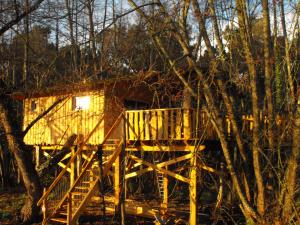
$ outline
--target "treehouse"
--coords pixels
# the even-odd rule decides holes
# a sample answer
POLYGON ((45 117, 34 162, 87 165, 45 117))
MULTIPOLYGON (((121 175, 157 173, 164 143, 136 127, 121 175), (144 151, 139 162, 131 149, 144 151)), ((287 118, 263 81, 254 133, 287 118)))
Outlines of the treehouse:
MULTIPOLYGON (((184 108, 159 108, 151 107, 153 94, 144 83, 136 84, 128 79, 124 80, 109 80, 92 83, 50 88, 44 91, 34 92, 26 95, 24 101, 24 131, 27 132, 24 139, 25 143, 35 147, 35 158, 37 170, 45 158, 51 159, 64 150, 69 149, 69 152, 62 157, 57 164, 60 168, 51 184, 47 187, 38 203, 42 208, 44 215, 43 224, 59 223, 64 224, 75 224, 81 215, 99 213, 103 216, 112 214, 141 216, 158 221, 164 221, 167 215, 176 215, 176 205, 170 201, 170 182, 183 183, 187 190, 188 204, 181 209, 186 209, 184 217, 177 220, 189 218, 189 224, 197 225, 197 171, 203 169, 207 171, 214 172, 213 168, 197 163, 197 154, 205 149, 202 139, 215 139, 216 135, 206 115, 202 112, 193 109, 183 102, 184 108), (147 176, 147 191, 155 189, 158 197, 150 201, 130 199, 130 185, 136 177, 147 176)), ((231 130, 230 122, 224 116, 224 125, 227 129, 229 137, 231 130)), ((251 124, 247 123, 245 129, 251 130, 251 124)), ((249 117, 244 121, 252 121, 249 117)))

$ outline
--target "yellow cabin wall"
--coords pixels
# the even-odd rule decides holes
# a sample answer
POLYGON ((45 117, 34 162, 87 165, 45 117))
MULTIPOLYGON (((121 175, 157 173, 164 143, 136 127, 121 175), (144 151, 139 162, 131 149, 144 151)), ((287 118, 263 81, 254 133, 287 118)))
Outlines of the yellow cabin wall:
MULTIPOLYGON (((83 139, 92 131, 104 113, 104 90, 94 91, 84 92, 71 96, 67 96, 67 99, 60 103, 50 112, 33 126, 26 135, 24 139, 25 143, 29 145, 39 145, 43 144, 48 145, 63 145, 72 134, 77 134, 83 139), (73 97, 82 96, 87 96, 87 95, 91 97, 89 110, 73 110, 72 105, 73 97)), ((60 96, 51 96, 47 97, 29 98, 24 100, 24 114, 23 129, 40 114, 52 105, 60 96), (37 106, 34 112, 31 111, 31 101, 35 101, 37 106)), ((87 143, 95 145, 101 143, 104 137, 104 119, 87 143)))

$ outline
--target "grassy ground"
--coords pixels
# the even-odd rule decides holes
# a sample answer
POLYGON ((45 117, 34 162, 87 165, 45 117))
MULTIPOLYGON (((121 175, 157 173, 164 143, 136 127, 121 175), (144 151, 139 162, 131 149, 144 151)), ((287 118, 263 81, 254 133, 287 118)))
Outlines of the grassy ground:
POLYGON ((19 193, 20 192, 4 191, 0 191, 0 224, 3 225, 14 224, 16 225, 20 223, 20 211, 24 203, 25 198, 25 194, 19 193))

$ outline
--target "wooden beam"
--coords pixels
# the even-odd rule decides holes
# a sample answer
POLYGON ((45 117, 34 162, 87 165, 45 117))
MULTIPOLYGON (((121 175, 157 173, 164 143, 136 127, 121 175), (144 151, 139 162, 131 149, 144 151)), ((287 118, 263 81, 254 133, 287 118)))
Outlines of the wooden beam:
MULTIPOLYGON (((156 165, 157 167, 162 168, 162 167, 171 165, 181 161, 183 161, 191 158, 192 154, 193 153, 191 153, 177 158, 175 158, 171 160, 157 164, 156 165)), ((129 178, 137 176, 154 170, 152 167, 150 167, 137 171, 133 172, 125 175, 125 179, 129 179, 129 178)), ((142 162, 138 163, 136 164, 142 164, 142 162)))
MULTIPOLYGON (((195 151, 197 147, 198 146, 184 145, 185 146, 173 145, 166 146, 160 145, 142 145, 140 146, 134 146, 126 147, 126 151, 165 151, 169 152, 176 151, 195 151)), ((205 147, 204 145, 200 145, 198 150, 201 151, 205 149, 205 147)))
POLYGON ((164 174, 166 174, 175 178, 183 182, 189 183, 190 181, 191 180, 187 178, 175 173, 159 167, 156 165, 143 160, 133 155, 129 155, 129 157, 138 162, 140 162, 145 165, 152 168, 154 170, 156 170, 164 174))

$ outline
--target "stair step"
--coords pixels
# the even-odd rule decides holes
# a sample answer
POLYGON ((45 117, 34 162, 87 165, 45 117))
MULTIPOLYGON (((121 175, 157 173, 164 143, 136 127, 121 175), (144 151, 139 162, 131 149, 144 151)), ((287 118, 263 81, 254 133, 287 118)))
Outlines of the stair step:
POLYGON ((83 195, 87 193, 79 192, 71 192, 73 196, 74 195, 80 195, 78 196, 83 195))
POLYGON ((63 223, 67 224, 67 219, 63 218, 52 218, 49 220, 56 222, 63 223))
POLYGON ((82 190, 89 190, 89 187, 79 186, 74 188, 77 188, 75 189, 82 190))

